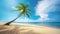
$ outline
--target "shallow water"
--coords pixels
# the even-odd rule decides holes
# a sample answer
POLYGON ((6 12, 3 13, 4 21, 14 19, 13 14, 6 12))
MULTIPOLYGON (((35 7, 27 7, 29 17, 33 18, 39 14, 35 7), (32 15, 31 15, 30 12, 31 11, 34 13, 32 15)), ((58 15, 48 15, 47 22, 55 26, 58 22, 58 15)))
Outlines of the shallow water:
POLYGON ((48 26, 53 27, 60 28, 60 22, 18 22, 16 23, 23 24, 29 24, 40 25, 48 26))

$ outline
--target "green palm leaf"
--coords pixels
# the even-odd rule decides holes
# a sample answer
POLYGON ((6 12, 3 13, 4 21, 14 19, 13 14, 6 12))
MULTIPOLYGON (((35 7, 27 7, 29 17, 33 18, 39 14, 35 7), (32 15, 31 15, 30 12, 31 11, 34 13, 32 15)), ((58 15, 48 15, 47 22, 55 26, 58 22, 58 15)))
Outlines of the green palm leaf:
POLYGON ((30 18, 30 15, 26 13, 27 17, 30 18))
POLYGON ((20 6, 16 6, 17 10, 22 11, 20 10, 24 10, 19 14, 20 16, 25 15, 29 17, 30 15, 30 9, 28 8, 28 4, 25 5, 25 4, 21 2, 20 4, 19 2, 20 6))

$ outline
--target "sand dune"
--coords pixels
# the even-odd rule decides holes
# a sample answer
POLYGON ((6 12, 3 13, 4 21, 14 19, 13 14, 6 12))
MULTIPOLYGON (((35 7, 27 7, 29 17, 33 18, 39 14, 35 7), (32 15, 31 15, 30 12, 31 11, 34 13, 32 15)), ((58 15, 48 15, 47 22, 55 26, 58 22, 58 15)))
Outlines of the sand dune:
MULTIPOLYGON (((55 28, 51 27, 43 26, 31 25, 23 25, 25 24, 20 25, 13 24, 8 26, 12 26, 10 27, 11 29, 13 25, 14 27, 14 28, 10 30, 10 29, 3 31, 0 30, 1 31, 0 34, 60 34, 60 29, 55 28)), ((2 30, 4 30, 3 28, 2 30)), ((0 24, 1 24, 1 23, 0 22, 0 24)), ((1 28, 1 27, 0 26, 0 28, 1 28)))

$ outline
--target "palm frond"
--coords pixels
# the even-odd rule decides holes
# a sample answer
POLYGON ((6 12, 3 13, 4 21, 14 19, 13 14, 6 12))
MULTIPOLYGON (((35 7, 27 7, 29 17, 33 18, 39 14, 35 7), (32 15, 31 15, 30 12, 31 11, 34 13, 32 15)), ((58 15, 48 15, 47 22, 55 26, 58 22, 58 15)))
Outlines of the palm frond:
POLYGON ((27 12, 26 15, 29 19, 30 17, 30 16, 27 12))
POLYGON ((28 9, 26 10, 30 12, 32 10, 28 9))
POLYGON ((24 8, 21 6, 16 6, 17 10, 22 10, 24 8))
POLYGON ((22 12, 18 15, 21 16, 25 13, 23 12, 22 12))
POLYGON ((26 15, 28 17, 30 17, 31 13, 29 12, 31 11, 28 7, 28 3, 26 6, 24 3, 20 3, 19 2, 20 6, 16 6, 17 10, 20 10, 18 11, 23 10, 19 15, 19 16, 26 15))
POLYGON ((25 13, 28 18, 30 18, 31 14, 30 12, 27 12, 25 13))
POLYGON ((16 8, 19 8, 21 6, 16 6, 16 8))
POLYGON ((30 5, 26 4, 25 7, 26 8, 30 5))
POLYGON ((24 5, 24 3, 22 2, 18 3, 21 5, 24 5))
POLYGON ((24 7, 25 6, 24 3, 20 2, 19 4, 24 7))

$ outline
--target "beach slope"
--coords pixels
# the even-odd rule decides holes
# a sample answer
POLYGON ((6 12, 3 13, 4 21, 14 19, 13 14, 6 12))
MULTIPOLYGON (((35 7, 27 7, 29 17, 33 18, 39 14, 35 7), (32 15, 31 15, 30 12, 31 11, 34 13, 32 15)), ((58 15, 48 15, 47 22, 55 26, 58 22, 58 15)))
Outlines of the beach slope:
MULTIPOLYGON (((25 24, 26 25, 22 24, 12 24, 8 26, 12 26, 16 27, 9 31, 8 30, 6 31, 1 31, 0 34, 3 33, 1 34, 6 34, 4 33, 9 34, 7 33, 12 34, 60 34, 60 29, 52 27, 44 26, 33 25, 29 25, 25 24)), ((0 24, 2 25, 5 24, 1 22, 0 24)), ((3 30, 3 29, 2 28, 2 30, 3 30)))

